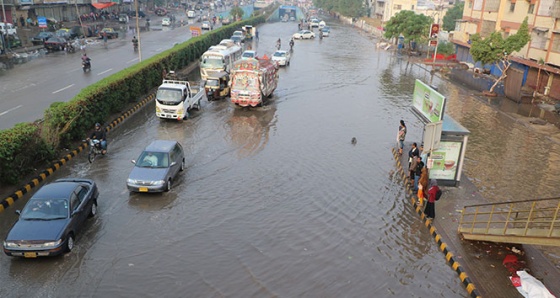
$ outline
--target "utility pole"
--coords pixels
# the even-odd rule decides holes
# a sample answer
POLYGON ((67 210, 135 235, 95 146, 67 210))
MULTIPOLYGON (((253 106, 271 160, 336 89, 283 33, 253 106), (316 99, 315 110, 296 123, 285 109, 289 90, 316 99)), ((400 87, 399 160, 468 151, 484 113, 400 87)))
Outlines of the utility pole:
POLYGON ((139 62, 143 61, 142 60, 141 47, 141 42, 139 24, 138 5, 138 1, 140 0, 135 0, 135 4, 136 20, 136 29, 138 44, 138 52, 139 62))

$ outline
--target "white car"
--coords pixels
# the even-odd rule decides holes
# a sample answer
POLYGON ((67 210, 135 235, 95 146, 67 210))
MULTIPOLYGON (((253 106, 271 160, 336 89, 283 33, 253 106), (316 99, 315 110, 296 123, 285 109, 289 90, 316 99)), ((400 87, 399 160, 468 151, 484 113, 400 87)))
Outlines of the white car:
POLYGON ((162 26, 170 26, 171 24, 171 19, 167 17, 166 17, 162 19, 162 26))
POLYGON ((277 63, 280 66, 288 66, 290 63, 291 56, 289 52, 287 51, 282 50, 278 50, 273 54, 271 59, 272 61, 277 63))
POLYGON ((203 21, 201 26, 201 30, 211 30, 211 25, 209 21, 203 21))
POLYGON ((320 20, 316 19, 311 19, 310 24, 312 28, 315 27, 319 27, 320 20))
POLYGON ((315 38, 315 33, 309 30, 302 30, 298 32, 294 34, 293 33, 293 38, 296 39, 310 39, 315 38))
POLYGON ((257 55, 256 51, 251 50, 247 50, 242 53, 242 59, 245 59, 256 58, 257 55))
POLYGON ((324 21, 320 21, 318 25, 318 28, 321 29, 326 26, 326 23, 324 21))

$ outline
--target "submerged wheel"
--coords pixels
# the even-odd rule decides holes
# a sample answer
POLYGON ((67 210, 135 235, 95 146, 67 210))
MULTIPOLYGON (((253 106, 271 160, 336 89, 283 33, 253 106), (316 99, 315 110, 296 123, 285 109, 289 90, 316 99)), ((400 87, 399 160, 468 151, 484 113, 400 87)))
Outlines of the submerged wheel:
POLYGON ((171 179, 168 179, 166 186, 165 191, 168 192, 171 190, 172 184, 171 179))
POLYGON ((73 250, 74 246, 74 236, 73 234, 69 234, 65 245, 64 250, 66 252, 71 252, 73 250))
POLYGON ((95 216, 96 215, 98 210, 97 209, 97 203, 95 199, 94 202, 92 204, 90 211, 88 215, 89 218, 90 216, 90 218, 95 216))
POLYGON ((95 154, 94 152, 90 152, 89 154, 88 152, 88 160, 90 163, 94 163, 93 162, 95 158, 95 154))
POLYGON ((184 171, 185 167, 185 160, 183 159, 181 163, 180 170, 180 171, 184 171))

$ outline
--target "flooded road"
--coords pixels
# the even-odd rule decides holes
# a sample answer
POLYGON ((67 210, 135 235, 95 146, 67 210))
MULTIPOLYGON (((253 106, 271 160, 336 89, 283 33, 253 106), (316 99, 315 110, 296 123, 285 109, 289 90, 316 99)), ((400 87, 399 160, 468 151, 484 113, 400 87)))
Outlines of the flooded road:
MULTIPOLYGON (((433 82, 449 100, 447 112, 471 131, 467 152, 466 171, 492 200, 551 194, 557 167, 551 161, 558 149, 510 117, 503 117, 489 106, 469 97, 466 92, 387 52, 376 50, 372 40, 349 27, 332 24, 330 38, 296 41, 290 66, 281 69, 279 85, 267 106, 255 109, 237 109, 228 101, 204 102, 201 110, 182 123, 160 120, 155 117, 154 102, 109 133, 109 154, 90 165, 83 154, 56 173, 55 177, 75 176, 93 178, 100 186, 99 213, 77 239, 75 251, 62 257, 32 260, 0 257, 3 296, 48 297, 299 297, 469 297, 457 275, 449 266, 405 197, 405 188, 398 175, 391 151, 400 118, 409 124, 408 141, 420 141, 421 125, 409 109, 415 78, 433 82), (183 143, 188 168, 180 175, 171 192, 159 195, 129 194, 125 183, 132 166, 131 162, 152 139, 174 139, 183 143), (541 189, 537 191, 518 183, 534 176, 541 189), (531 169, 529 161, 544 166, 531 169), (357 137, 357 144, 351 144, 352 137, 357 137)), ((280 37, 285 47, 297 27, 295 23, 272 23, 259 27, 260 42, 254 46, 260 55, 273 53, 276 40, 280 37)), ((16 218, 12 212, 5 212, 0 216, 1 238, 16 218)), ((21 209, 26 200, 22 199, 11 210, 21 209)))

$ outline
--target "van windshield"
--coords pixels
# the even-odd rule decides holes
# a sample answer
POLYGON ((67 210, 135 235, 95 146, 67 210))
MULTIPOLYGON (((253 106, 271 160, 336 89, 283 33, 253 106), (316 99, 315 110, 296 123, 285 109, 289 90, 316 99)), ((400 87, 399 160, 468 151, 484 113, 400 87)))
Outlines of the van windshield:
POLYGON ((161 89, 158 89, 156 97, 158 101, 159 101, 165 104, 165 102, 176 103, 181 102, 182 100, 182 95, 181 90, 175 89, 163 88, 159 88, 161 89))
POLYGON ((216 56, 204 56, 202 59, 200 66, 202 68, 207 68, 218 69, 223 68, 224 65, 222 57, 216 56))

